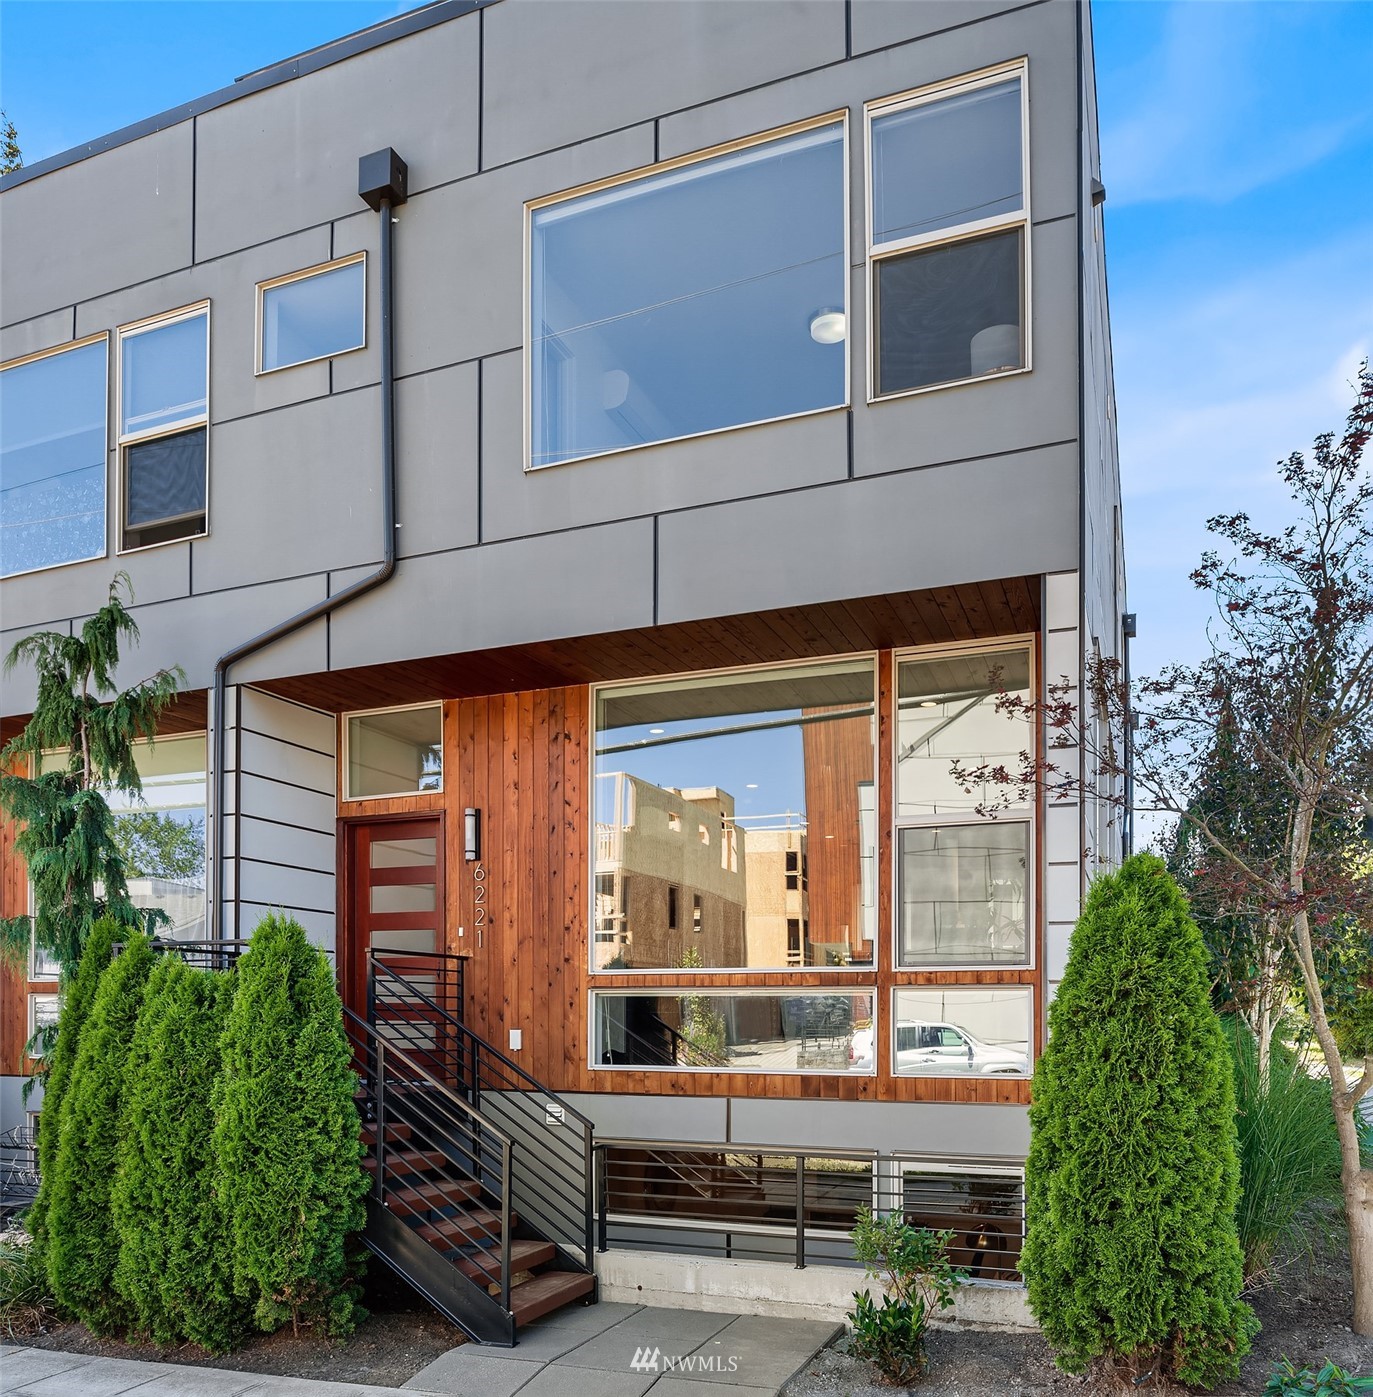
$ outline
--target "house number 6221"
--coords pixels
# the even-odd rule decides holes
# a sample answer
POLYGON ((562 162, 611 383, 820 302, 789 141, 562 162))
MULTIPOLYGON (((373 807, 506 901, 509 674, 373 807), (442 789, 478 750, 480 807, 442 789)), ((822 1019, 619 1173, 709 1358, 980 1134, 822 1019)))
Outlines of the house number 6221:
POLYGON ((487 894, 486 881, 486 872, 483 864, 478 862, 473 865, 473 876, 475 883, 474 901, 475 905, 475 924, 478 929, 482 928, 487 923, 487 913, 486 898, 487 894))

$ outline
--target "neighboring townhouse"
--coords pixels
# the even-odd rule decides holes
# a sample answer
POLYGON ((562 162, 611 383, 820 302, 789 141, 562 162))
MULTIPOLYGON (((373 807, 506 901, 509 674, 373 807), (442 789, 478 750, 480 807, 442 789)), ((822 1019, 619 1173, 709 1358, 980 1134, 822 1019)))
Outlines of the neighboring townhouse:
MULTIPOLYGON (((1089 9, 1070 0, 639 0, 442 0, 0 180, 0 640, 81 624, 125 569, 143 637, 123 677, 179 663, 188 683, 144 760, 148 810, 163 826, 130 889, 171 914, 179 939, 241 941, 268 909, 286 909, 335 957, 365 1087, 375 1177, 371 1244, 479 1338, 509 1342, 512 1322, 589 1295, 664 1292, 796 1294, 797 1266, 839 1262, 861 1201, 955 1228, 957 1255, 989 1293, 1015 1294, 1030 1076, 1087 877, 1122 851, 1109 801, 1038 800, 991 817, 951 768, 1036 751, 1041 736, 997 706, 1002 691, 1032 698, 1094 654, 1122 657, 1127 626, 1089 9)), ((2 1125, 20 1123, 21 1044, 56 1007, 55 969, 40 958, 4 984, 2 1125)), ((12 736, 33 706, 32 673, 0 682, 0 735, 12 736)), ((25 910, 27 880, 6 841, 0 914, 25 910)))

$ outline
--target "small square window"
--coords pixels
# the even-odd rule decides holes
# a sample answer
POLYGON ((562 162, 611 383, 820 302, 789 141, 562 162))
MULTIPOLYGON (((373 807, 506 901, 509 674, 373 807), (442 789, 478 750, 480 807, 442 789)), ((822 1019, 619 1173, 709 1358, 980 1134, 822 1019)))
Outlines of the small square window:
POLYGON ((365 347, 366 277, 365 253, 258 285, 259 307, 258 373, 266 373, 340 355, 365 347))
POLYGON ((443 783, 442 706, 437 704, 408 708, 382 710, 348 716, 346 726, 346 798, 355 800, 442 791, 443 783))
POLYGON ((207 527, 208 450, 208 304, 119 330, 119 431, 122 491, 121 551, 202 535, 207 527))

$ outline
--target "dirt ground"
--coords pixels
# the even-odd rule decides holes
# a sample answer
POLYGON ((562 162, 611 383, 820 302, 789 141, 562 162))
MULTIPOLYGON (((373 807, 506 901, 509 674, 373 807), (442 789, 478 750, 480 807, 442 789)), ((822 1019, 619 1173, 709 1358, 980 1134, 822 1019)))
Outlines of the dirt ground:
MULTIPOLYGON (((1275 1284, 1249 1297, 1263 1328, 1242 1366, 1241 1380, 1216 1390, 1215 1397, 1259 1397, 1274 1362, 1285 1356, 1299 1366, 1319 1367, 1328 1357, 1353 1375, 1373 1374, 1373 1339, 1354 1335, 1348 1325, 1352 1309, 1352 1283, 1347 1252, 1335 1232, 1316 1238, 1311 1253, 1288 1260, 1275 1284)), ((921 1397, 1093 1397, 1120 1391, 1101 1377, 1070 1377, 1054 1368, 1048 1347, 1039 1336, 942 1330, 931 1335, 929 1376, 915 1391, 921 1397)), ((873 1382, 871 1368, 844 1353, 842 1343, 822 1353, 785 1388, 785 1397, 891 1397, 900 1390, 873 1382)))
POLYGON ((288 1330, 255 1338, 230 1355, 213 1355, 189 1345, 160 1352, 151 1346, 95 1338, 80 1324, 56 1323, 39 1332, 16 1333, 9 1342, 73 1353, 224 1368, 261 1374, 399 1387, 436 1357, 464 1342, 462 1334, 418 1298, 410 1289, 378 1267, 368 1276, 366 1301, 371 1316, 347 1340, 337 1341, 305 1331, 298 1338, 288 1330))

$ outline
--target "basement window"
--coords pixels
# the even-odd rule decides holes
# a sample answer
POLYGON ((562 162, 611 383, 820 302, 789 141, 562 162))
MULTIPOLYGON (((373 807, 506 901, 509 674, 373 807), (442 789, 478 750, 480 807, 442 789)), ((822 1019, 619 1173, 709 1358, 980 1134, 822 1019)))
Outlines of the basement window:
POLYGON ((0 575, 5 577, 104 556, 106 549, 107 337, 104 333, 92 339, 15 361, 0 369, 0 575))
POLYGON ((976 1164, 903 1159, 898 1161, 902 1211, 907 1225, 937 1232, 950 1231, 954 1234, 947 1249, 950 1260, 976 1282, 1020 1283, 1019 1261, 1025 1235, 1025 1192, 1023 1168, 1010 1164, 976 1164))
POLYGON ((121 502, 121 552, 203 535, 207 532, 209 304, 205 303, 119 329, 119 430, 121 502))
POLYGON ((365 252, 258 284, 258 375, 322 360, 365 347, 366 301, 366 269, 365 252))
POLYGON ((1023 63, 872 104, 867 110, 871 179, 868 219, 873 332, 870 398, 883 397, 1029 368, 1025 326, 1027 241, 1029 224, 1028 167, 1025 138, 1025 71, 1023 63))
POLYGON ((528 395, 532 418, 530 469, 837 407, 847 403, 846 340, 847 233, 844 118, 832 116, 716 151, 672 161, 644 174, 537 202, 528 208, 530 245, 528 395))

